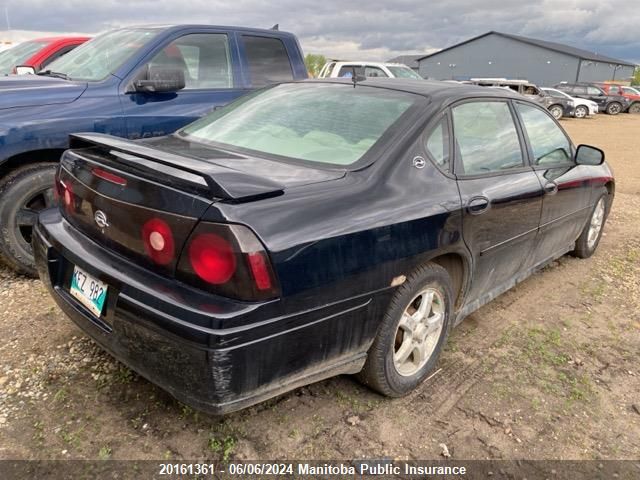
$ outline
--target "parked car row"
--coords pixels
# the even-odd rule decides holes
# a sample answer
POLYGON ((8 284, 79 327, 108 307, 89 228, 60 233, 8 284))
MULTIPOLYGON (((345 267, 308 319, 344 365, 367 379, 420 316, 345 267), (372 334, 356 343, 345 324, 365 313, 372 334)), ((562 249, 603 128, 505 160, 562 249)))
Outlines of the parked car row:
POLYGON ((640 93, 631 87, 625 87, 621 85, 603 83, 599 84, 591 83, 561 83, 553 87, 575 97, 581 98, 593 101, 597 104, 600 112, 605 112, 611 115, 616 115, 622 112, 635 113, 640 113, 640 93))
POLYGON ((37 273, 61 309, 105 350, 183 402, 217 414, 246 407, 296 387, 339 374, 358 374, 362 382, 390 398, 406 395, 431 374, 452 328, 469 314, 566 252, 585 259, 596 251, 615 193, 614 179, 601 149, 574 144, 553 116, 555 104, 574 112, 572 100, 547 96, 531 84, 506 85, 489 88, 369 74, 366 65, 333 66, 330 74, 345 67, 345 76, 309 81, 296 37, 286 32, 218 26, 125 27, 99 36, 58 59, 36 75, 0 77, 0 253, 7 264, 24 273, 37 273))

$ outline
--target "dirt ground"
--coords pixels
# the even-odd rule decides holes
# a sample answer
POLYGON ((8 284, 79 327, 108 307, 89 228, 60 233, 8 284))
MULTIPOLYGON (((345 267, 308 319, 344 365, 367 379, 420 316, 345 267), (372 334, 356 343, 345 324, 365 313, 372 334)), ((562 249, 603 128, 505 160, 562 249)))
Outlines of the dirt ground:
POLYGON ((599 116, 592 119, 562 121, 576 143, 588 143, 603 147, 618 179, 615 203, 598 252, 588 261, 566 256, 470 316, 453 333, 434 377, 403 399, 386 400, 346 376, 311 385, 227 417, 218 418, 199 413, 178 402, 101 351, 57 309, 38 281, 19 278, 0 266, 0 459, 164 459, 168 460, 301 459, 353 459, 358 458, 439 459, 443 442, 454 459, 635 459, 640 457, 640 187, 640 115, 599 116))

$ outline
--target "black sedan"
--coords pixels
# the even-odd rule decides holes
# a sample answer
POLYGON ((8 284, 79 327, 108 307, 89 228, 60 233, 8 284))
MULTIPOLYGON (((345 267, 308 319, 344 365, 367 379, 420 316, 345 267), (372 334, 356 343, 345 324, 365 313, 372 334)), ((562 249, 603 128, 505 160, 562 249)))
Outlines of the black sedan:
POLYGON ((61 308, 105 350, 182 401, 215 414, 236 410, 302 385, 338 374, 357 373, 363 382, 387 396, 402 396, 416 387, 434 367, 450 330, 464 317, 566 252, 585 259, 595 252, 614 196, 614 179, 599 149, 574 144, 546 109, 516 94, 503 90, 428 81, 356 79, 282 84, 249 95, 167 137, 135 141, 96 134, 75 134, 71 149, 64 154, 56 179, 59 208, 42 212, 35 228, 34 249, 40 276, 61 308))

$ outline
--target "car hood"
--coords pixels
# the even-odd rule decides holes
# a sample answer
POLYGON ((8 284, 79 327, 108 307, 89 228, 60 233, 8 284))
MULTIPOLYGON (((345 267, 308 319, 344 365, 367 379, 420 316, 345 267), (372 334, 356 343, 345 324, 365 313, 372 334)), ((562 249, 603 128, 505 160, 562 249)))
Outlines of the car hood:
POLYGON ((87 83, 63 80, 58 78, 35 75, 12 75, 0 77, 0 110, 21 107, 28 107, 45 105, 70 103, 77 99, 87 88, 87 83))

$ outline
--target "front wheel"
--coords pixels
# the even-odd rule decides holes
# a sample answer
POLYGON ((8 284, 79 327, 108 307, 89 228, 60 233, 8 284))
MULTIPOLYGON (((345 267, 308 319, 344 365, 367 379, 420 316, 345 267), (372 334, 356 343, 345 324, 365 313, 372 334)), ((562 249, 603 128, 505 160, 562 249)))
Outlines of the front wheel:
POLYGON ((365 365, 359 376, 360 381, 386 396, 397 397, 407 394, 420 384, 434 368, 444 344, 450 327, 453 307, 453 295, 450 277, 445 269, 438 265, 430 263, 418 268, 395 293, 380 326, 378 334, 369 351, 365 365))
POLYGON ((587 258, 593 255, 600 241, 607 215, 607 194, 603 193, 598 199, 592 211, 588 222, 585 226, 580 236, 576 242, 576 246, 572 254, 580 258, 587 258))
POLYGON ((580 105, 575 108, 574 115, 575 118, 585 118, 588 114, 588 109, 585 105, 580 105))
POLYGON ((563 115, 563 108, 558 105, 554 105, 549 108, 549 111, 555 119, 559 120, 563 115))
POLYGON ((55 205, 54 188, 55 165, 48 163, 37 163, 22 167, 10 173, 0 184, 0 253, 6 264, 17 272, 35 277, 36 272, 31 244, 33 228, 35 222, 40 211, 55 205))
POLYGON ((616 102, 611 102, 606 108, 606 113, 610 115, 615 115, 619 114, 622 110, 622 106, 620 103, 616 102))
POLYGON ((635 114, 640 113, 640 102, 634 102, 629 108, 628 112, 631 113, 635 114))

